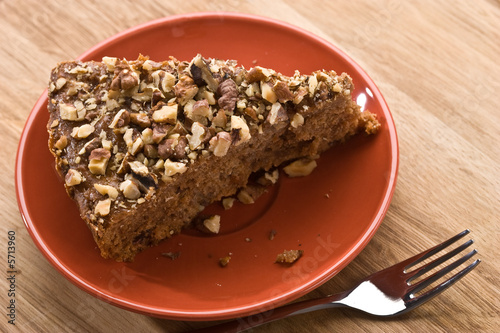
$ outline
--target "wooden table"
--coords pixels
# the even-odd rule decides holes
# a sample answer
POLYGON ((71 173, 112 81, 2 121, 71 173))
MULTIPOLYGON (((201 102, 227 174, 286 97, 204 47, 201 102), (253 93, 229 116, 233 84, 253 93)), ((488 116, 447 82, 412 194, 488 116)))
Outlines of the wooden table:
POLYGON ((303 298, 312 298, 344 290, 366 275, 399 261, 467 228, 471 228, 482 263, 471 274, 436 299, 410 313, 394 319, 378 319, 350 310, 321 311, 270 324, 254 332, 406 332, 489 332, 500 331, 499 255, 500 179, 500 65, 500 4, 495 0, 406 2, 401 0, 361 1, 263 1, 259 0, 191 1, 109 1, 104 3, 92 1, 0 1, 0 134, 1 140, 0 177, 1 201, 0 220, 3 272, 9 270, 6 262, 9 231, 16 231, 16 327, 7 324, 6 309, 9 303, 7 278, 0 279, 1 331, 24 332, 147 332, 179 332, 210 325, 203 322, 184 322, 156 319, 123 310, 101 301, 80 290, 56 271, 36 248, 22 222, 15 197, 14 172, 16 149, 26 119, 32 107, 46 86, 49 72, 57 62, 74 58, 98 42, 127 28, 164 16, 199 11, 235 11, 263 15, 302 27, 332 42, 354 58, 370 75, 382 91, 392 111, 398 132, 400 149, 399 177, 391 206, 381 227, 369 244, 351 264, 328 282, 303 298))

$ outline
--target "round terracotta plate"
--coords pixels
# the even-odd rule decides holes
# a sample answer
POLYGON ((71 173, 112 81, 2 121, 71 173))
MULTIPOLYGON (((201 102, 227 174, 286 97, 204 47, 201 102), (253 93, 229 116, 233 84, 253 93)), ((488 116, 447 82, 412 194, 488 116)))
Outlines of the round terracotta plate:
POLYGON ((398 149, 396 131, 390 112, 379 90, 365 72, 338 48, 307 32, 286 24, 254 16, 224 13, 200 13, 163 18, 125 31, 97 45, 78 58, 84 60, 100 60, 104 55, 135 59, 140 52, 154 60, 162 60, 171 55, 187 61, 200 52, 204 57, 236 59, 247 68, 257 65, 273 68, 287 75, 293 75, 295 68, 306 74, 318 69, 334 69, 339 73, 345 71, 351 75, 356 86, 354 95, 364 107, 377 114, 382 124, 381 131, 375 136, 361 135, 328 151, 319 159, 317 168, 309 177, 290 179, 282 175, 278 184, 253 205, 237 204, 228 212, 211 206, 222 214, 222 228, 220 235, 209 237, 191 232, 186 232, 140 254, 133 263, 119 263, 102 259, 85 224, 80 218, 75 204, 67 197, 61 181, 54 170, 54 161, 48 150, 46 125, 48 118, 46 93, 42 94, 29 116, 20 141, 16 169, 17 194, 20 210, 28 230, 39 249, 62 274, 79 287, 106 302, 144 314, 179 320, 208 320, 223 319, 255 313, 292 301, 319 286, 340 271, 364 248, 379 226, 388 208, 395 186, 398 163, 398 149), (289 267, 274 263, 277 254, 286 249, 302 249, 305 255, 289 267), (229 266, 219 267, 218 259, 230 255, 229 266), (179 255, 174 261, 164 253, 179 255), (274 240, 268 236, 275 231, 274 240))

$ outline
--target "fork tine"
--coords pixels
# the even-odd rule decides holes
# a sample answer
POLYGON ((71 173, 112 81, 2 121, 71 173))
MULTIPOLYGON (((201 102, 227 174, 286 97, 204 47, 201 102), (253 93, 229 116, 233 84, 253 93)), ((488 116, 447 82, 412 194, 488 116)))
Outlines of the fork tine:
POLYGON ((426 273, 441 264, 445 262, 451 258, 455 256, 474 243, 472 239, 465 243, 455 249, 428 263, 411 272, 407 273, 409 277, 407 282, 410 282, 426 273))
POLYGON ((468 260, 478 252, 474 248, 474 250, 445 267, 426 278, 412 285, 409 290, 411 293, 415 293, 423 289, 455 269, 468 260))
POLYGON ((467 229, 449 239, 444 242, 433 247, 402 262, 397 265, 404 265, 404 269, 407 270, 444 249, 470 233, 471 230, 467 229))
MULTIPOLYGON (((477 266, 481 261, 479 258, 472 263, 468 266, 457 273, 450 278, 439 285, 419 296, 411 298, 405 300, 408 309, 413 308, 426 302, 432 298, 436 296, 451 286, 467 274, 477 266)), ((405 296, 408 297, 412 295, 412 294, 405 296)))

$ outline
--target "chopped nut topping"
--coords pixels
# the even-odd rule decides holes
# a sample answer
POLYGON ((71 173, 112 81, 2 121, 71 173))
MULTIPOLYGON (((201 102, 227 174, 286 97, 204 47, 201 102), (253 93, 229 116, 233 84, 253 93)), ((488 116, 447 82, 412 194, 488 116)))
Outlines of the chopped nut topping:
POLYGON ((261 80, 261 87, 260 85, 262 97, 267 101, 271 103, 276 103, 278 99, 278 97, 270 84, 266 82, 262 82, 261 80))
POLYGON ((218 104, 220 108, 226 111, 233 111, 236 105, 238 97, 238 92, 236 84, 232 79, 227 79, 219 85, 219 92, 221 96, 218 101, 218 104))
POLYGON ((193 134, 191 135, 187 135, 187 139, 189 143, 189 146, 191 150, 195 150, 201 145, 203 140, 203 136, 204 136, 206 131, 204 126, 197 122, 194 122, 191 128, 193 134))
POLYGON ((67 147, 68 141, 67 142, 67 137, 63 135, 63 136, 60 137, 54 145, 56 148, 61 150, 67 147))
POLYGON ((138 199, 141 195, 141 193, 138 187, 133 181, 128 179, 121 183, 120 184, 120 190, 127 199, 134 200, 138 199))
POLYGON ((81 173, 76 170, 72 169, 69 169, 65 177, 65 184, 68 186, 75 186, 81 184, 83 180, 81 173))
POLYGON ((50 126, 50 128, 54 128, 58 126, 59 125, 59 121, 60 120, 56 119, 54 120, 53 120, 50 126))
POLYGON ((94 212, 96 215, 105 216, 109 214, 110 213, 111 203, 111 199, 110 198, 103 200, 99 201, 95 207, 94 212))
POLYGON ((298 104, 302 102, 304 98, 308 93, 308 90, 304 87, 299 87, 296 92, 293 101, 294 104, 298 104))
POLYGON ((57 79, 55 85, 55 89, 58 90, 60 89, 65 85, 67 81, 64 77, 61 77, 57 79))
POLYGON ((284 122, 288 120, 288 116, 285 110, 280 103, 276 102, 272 106, 268 116, 268 120, 271 125, 274 125, 280 122, 284 122))
POLYGON ((208 118, 212 116, 212 115, 208 100, 204 99, 197 101, 193 104, 191 112, 191 117, 195 122, 200 117, 204 118, 208 118))
POLYGON ((314 96, 315 93, 318 86, 318 81, 315 75, 311 75, 309 78, 308 86, 308 90, 309 94, 311 97, 314 96))
POLYGON ((153 121, 157 123, 164 123, 175 124, 177 119, 177 104, 172 104, 174 105, 162 105, 159 109, 154 111, 152 117, 153 121))
POLYGON ((121 109, 115 116, 112 122, 110 123, 109 128, 120 128, 125 126, 129 124, 130 120, 130 115, 128 111, 124 109, 121 109))
POLYGON ((238 116, 231 116, 231 127, 233 131, 236 130, 238 135, 238 140, 234 143, 237 145, 244 142, 248 141, 251 137, 250 131, 248 126, 244 119, 238 116))
MULTIPOLYGON (((138 74, 128 68, 123 68, 113 79, 110 86, 110 90, 127 90, 132 88, 136 86, 139 82, 138 74)), ((115 69, 115 71, 121 65, 119 65, 115 69)))
POLYGON ((273 89, 276 95, 279 102, 282 103, 293 100, 294 96, 291 92, 288 86, 285 82, 281 81, 277 81, 273 87, 273 89))
POLYGON ((131 113, 130 116, 130 122, 139 126, 142 128, 147 128, 151 126, 151 122, 147 114, 143 113, 131 113))
POLYGON ((101 194, 104 195, 108 195, 109 198, 113 200, 115 200, 118 196, 118 190, 114 187, 109 185, 97 184, 98 183, 94 184, 94 188, 101 194))
POLYGON ((107 150, 103 148, 99 148, 92 150, 92 151, 90 155, 88 167, 91 173, 94 174, 99 175, 103 175, 105 174, 108 162, 111 156, 111 153, 107 150))
POLYGON ((149 174, 149 169, 142 163, 138 161, 132 161, 134 162, 129 162, 129 165, 131 169, 131 171, 138 175, 143 176, 145 176, 149 174))
POLYGON ((151 145, 155 143, 154 140, 154 132, 150 127, 146 128, 142 131, 141 136, 142 141, 147 145, 151 145))
POLYGON ((226 155, 231 145, 232 141, 231 136, 229 133, 225 132, 220 132, 210 140, 209 145, 210 143, 209 150, 213 152, 214 155, 219 157, 224 156, 226 155))
POLYGON ((59 105, 59 112, 61 119, 66 120, 72 121, 76 121, 79 120, 77 110, 74 106, 70 104, 63 103, 59 105))
POLYGON ((108 57, 106 56, 102 58, 103 63, 106 64, 108 72, 113 72, 115 68, 116 64, 118 60, 116 57, 108 57))
POLYGON ((183 105, 197 94, 198 90, 198 86, 195 84, 193 79, 186 75, 182 75, 174 87, 175 94, 177 98, 179 104, 183 105))
POLYGON ((187 167, 185 163, 177 162, 171 162, 173 161, 167 159, 164 163, 165 175, 168 176, 172 176, 179 173, 184 173, 187 169, 187 167))
MULTIPOLYGON (((101 195, 117 202, 112 205, 103 200, 98 203, 95 214, 103 217, 116 207, 126 208, 149 200, 154 194, 159 181, 168 182, 187 171, 194 161, 211 155, 219 157, 225 156, 238 146, 263 133, 271 125, 276 133, 287 127, 292 133, 300 133, 296 129, 303 125, 315 102, 335 98, 336 94, 350 94, 353 88, 351 81, 345 74, 338 76, 334 72, 318 71, 309 76, 296 72, 291 78, 258 65, 248 70, 229 60, 205 59, 199 54, 190 62, 181 62, 174 58, 163 62, 157 62, 141 56, 135 62, 111 57, 103 57, 102 63, 92 62, 86 63, 76 62, 63 65, 61 70, 53 72, 49 86, 51 119, 48 130, 60 133, 52 136, 53 152, 68 171, 65 178, 66 186, 75 186, 92 177, 93 195, 101 195), (117 176, 111 183, 101 177, 109 171, 117 176), (88 170, 81 169, 80 163, 88 163, 88 170)), ((250 186, 239 191, 238 198, 247 203, 254 201, 263 188, 277 181, 279 173, 276 169, 271 172, 261 173, 254 189, 250 186)), ((302 176, 310 173, 317 164, 313 159, 294 161, 284 169, 291 177, 302 176)), ((360 122, 370 134, 380 128, 376 119, 365 118, 360 122)), ((236 198, 225 198, 223 204, 229 207, 236 198)))
POLYGON ((73 137, 79 139, 86 138, 91 134, 93 133, 95 129, 94 126, 93 126, 89 124, 85 124, 79 127, 74 127, 72 132, 71 135, 73 137))
POLYGON ((225 110, 219 110, 216 115, 212 120, 212 123, 214 127, 225 128, 227 124, 227 117, 224 111, 225 110))
POLYGON ((253 68, 247 73, 246 78, 249 83, 266 80, 271 74, 269 70, 265 68, 259 67, 261 66, 257 66, 253 68))
POLYGON ((190 65, 190 71, 193 77, 194 81, 198 84, 200 80, 204 81, 212 92, 216 92, 218 88, 218 83, 213 76, 205 61, 199 53, 192 61, 190 65))

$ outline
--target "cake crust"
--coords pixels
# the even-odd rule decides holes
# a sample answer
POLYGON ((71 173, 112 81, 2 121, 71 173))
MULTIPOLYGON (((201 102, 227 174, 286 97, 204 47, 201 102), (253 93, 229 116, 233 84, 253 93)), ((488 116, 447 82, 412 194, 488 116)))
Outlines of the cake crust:
POLYGON ((159 63, 143 56, 133 61, 106 57, 100 62, 63 62, 52 70, 49 86, 49 148, 55 157, 57 170, 64 179, 66 191, 76 201, 82 218, 90 229, 103 257, 121 261, 131 261, 137 253, 179 232, 209 204, 233 195, 246 185, 251 174, 261 170, 269 170, 285 162, 301 158, 315 158, 333 144, 339 142, 360 131, 375 133, 380 126, 372 113, 362 111, 352 100, 353 83, 348 75, 322 70, 305 76, 297 72, 291 77, 258 66, 247 70, 231 60, 206 59, 199 55, 188 62, 172 58, 159 63))

